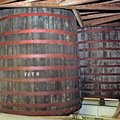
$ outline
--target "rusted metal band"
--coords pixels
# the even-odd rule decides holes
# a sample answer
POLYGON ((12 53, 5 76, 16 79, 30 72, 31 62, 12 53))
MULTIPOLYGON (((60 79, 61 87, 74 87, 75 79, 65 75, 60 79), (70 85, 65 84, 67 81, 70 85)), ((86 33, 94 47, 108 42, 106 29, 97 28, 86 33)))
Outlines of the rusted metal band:
POLYGON ((49 34, 47 33, 61 34, 72 36, 76 36, 77 34, 67 31, 63 30, 59 30, 49 29, 25 29, 21 30, 11 31, 0 33, 1 38, 3 36, 5 36, 17 34, 21 34, 34 33, 46 33, 49 34))
POLYGON ((112 84, 120 84, 119 80, 118 82, 112 82, 106 81, 108 82, 98 81, 93 81, 93 80, 89 82, 82 81, 84 82, 81 83, 86 84, 109 84, 107 85, 112 84))
POLYGON ((112 89, 114 88, 110 89, 83 89, 83 88, 80 90, 87 91, 108 91, 106 92, 113 91, 120 91, 120 89, 112 89))
POLYGON ((120 57, 111 57, 105 58, 99 57, 101 58, 79 58, 79 60, 120 60, 120 57))
POLYGON ((70 101, 63 102, 49 103, 33 103, 35 104, 29 103, 12 103, 4 102, 0 102, 0 106, 1 105, 8 107, 23 107, 32 108, 36 108, 49 107, 54 107, 52 106, 56 107, 60 107, 58 108, 62 107, 74 105, 80 102, 80 98, 78 99, 77 99, 70 101))
POLYGON ((16 14, 12 15, 14 14, 3 17, 0 18, 0 22, 2 20, 6 20, 16 18, 24 17, 37 16, 42 16, 45 17, 43 16, 48 17, 46 16, 52 17, 65 19, 70 20, 72 22, 76 21, 75 20, 75 19, 69 16, 58 14, 51 13, 43 12, 36 12, 38 13, 34 12, 32 13, 28 13, 16 14))
POLYGON ((120 67, 120 65, 86 65, 84 66, 80 66, 80 68, 96 68, 109 67, 120 67))
POLYGON ((95 44, 95 43, 104 42, 102 43, 107 42, 113 42, 111 43, 116 42, 120 42, 120 40, 87 40, 83 41, 79 41, 78 44, 90 43, 95 44))
POLYGON ((80 75, 87 75, 85 76, 89 75, 100 76, 107 76, 105 75, 110 76, 120 76, 120 73, 80 73, 80 75))
POLYGON ((120 31, 120 29, 119 28, 115 28, 109 27, 111 28, 107 27, 109 28, 104 27, 106 28, 98 28, 88 29, 84 29, 78 30, 78 33, 85 32, 85 33, 90 32, 103 32, 116 31, 120 31))
POLYGON ((75 106, 74 106, 70 108, 59 110, 51 110, 47 111, 49 110, 43 111, 27 111, 23 110, 17 111, 19 110, 13 110, 2 108, 0 108, 0 112, 3 112, 13 114, 27 115, 33 115, 31 116, 36 115, 46 115, 44 116, 49 115, 58 115, 69 114, 81 108, 81 105, 77 105, 75 106))
POLYGON ((8 55, 0 56, 0 59, 22 59, 26 58, 24 59, 29 58, 27 59, 36 58, 59 58, 64 59, 62 58, 69 59, 79 59, 79 56, 66 54, 18 54, 16 55, 8 55))
POLYGON ((84 49, 79 49, 79 51, 85 51, 86 52, 99 50, 120 50, 120 48, 82 48, 84 49))
POLYGON ((68 89, 61 91, 44 91, 36 92, 28 91, 30 92, 26 91, 0 91, 0 94, 5 95, 11 95, 24 96, 42 96, 55 95, 59 95, 66 94, 70 93, 70 94, 79 92, 80 90, 80 88, 76 88, 72 89, 68 89))
POLYGON ((26 79, 28 78, 24 79, 26 78, 20 79, 3 79, 5 78, 1 79, 0 78, 0 82, 13 82, 20 83, 18 82, 22 83, 20 82, 25 83, 33 83, 38 82, 36 83, 43 82, 56 82, 69 81, 79 81, 80 78, 78 77, 60 77, 62 78, 57 77, 55 78, 38 78, 34 79, 36 78, 31 79, 33 78, 26 79))
POLYGON ((22 70, 22 71, 26 70, 30 71, 33 70, 31 71, 36 70, 68 70, 66 69, 73 70, 77 70, 80 68, 77 66, 19 66, 13 67, 14 66, 10 67, 0 67, 0 70, 3 71, 17 71, 15 70, 19 71, 22 70))
POLYGON ((64 45, 73 46, 77 46, 77 43, 63 40, 14 40, 16 41, 4 42, 0 42, 0 46, 11 45, 15 45, 28 44, 51 44, 64 45))

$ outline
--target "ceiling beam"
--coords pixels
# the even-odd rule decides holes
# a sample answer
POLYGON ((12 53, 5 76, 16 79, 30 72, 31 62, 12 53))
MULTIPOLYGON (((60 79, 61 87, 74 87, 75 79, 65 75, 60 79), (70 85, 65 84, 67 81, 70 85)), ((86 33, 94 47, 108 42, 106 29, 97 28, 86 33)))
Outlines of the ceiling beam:
POLYGON ((107 4, 112 3, 116 3, 120 2, 120 0, 114 0, 105 2, 104 1, 101 3, 98 4, 105 4, 103 3, 107 4))
POLYGON ((93 2, 95 2, 99 0, 66 0, 62 2, 58 5, 63 6, 76 5, 81 4, 93 2))
POLYGON ((21 2, 15 2, 13 3, 0 5, 0 7, 47 7, 58 8, 62 8, 57 5, 59 4, 54 1, 56 0, 52 1, 54 0, 49 0, 47 1, 33 2, 29 2, 25 1, 21 2))
POLYGON ((39 1, 41 0, 25 0, 25 2, 30 2, 39 1))
POLYGON ((71 6, 67 7, 71 9, 72 8, 73 9, 86 10, 119 10, 120 12, 120 4, 86 4, 88 5, 83 5, 71 6))
POLYGON ((99 12, 96 11, 94 12, 79 12, 79 13, 81 16, 94 14, 99 12))
POLYGON ((120 13, 95 13, 97 14, 93 14, 81 16, 81 19, 85 20, 98 18, 111 16, 115 15, 119 15, 120 13))
POLYGON ((61 3, 62 2, 66 0, 57 0, 57 3, 61 3))
POLYGON ((85 27, 98 25, 101 24, 113 21, 118 20, 120 20, 120 15, 115 15, 111 16, 102 18, 93 19, 93 20, 84 21, 84 25, 85 27))
MULTIPOLYGON (((120 12, 120 4, 88 4, 84 5, 70 6, 60 6, 60 4, 64 2, 61 2, 64 0, 45 0, 47 1, 32 2, 28 2, 24 1, 20 2, 16 2, 7 4, 4 4, 0 5, 0 7, 45 7, 60 8, 72 9, 85 10, 119 10, 120 12)), ((86 1, 86 2, 89 1, 89 2, 94 0, 81 0, 82 1, 78 0, 75 0, 72 2, 79 1, 75 3, 77 4, 80 3, 84 3, 86 1)), ((8 2, 12 1, 16 1, 14 0, 0 0, 3 1, 10 1, 8 2)), ((70 0, 66 0, 68 1, 70 0)))
POLYGON ((15 0, 0 0, 0 4, 11 3, 9 2, 17 1, 15 0))
POLYGON ((17 2, 6 4, 4 4, 0 5, 1 9, 3 7, 32 7, 32 6, 31 2, 27 2, 23 1, 24 2, 17 2))
POLYGON ((48 0, 46 1, 36 2, 32 3, 32 7, 48 7, 57 8, 61 8, 59 6, 59 2, 61 1, 55 0, 48 0))

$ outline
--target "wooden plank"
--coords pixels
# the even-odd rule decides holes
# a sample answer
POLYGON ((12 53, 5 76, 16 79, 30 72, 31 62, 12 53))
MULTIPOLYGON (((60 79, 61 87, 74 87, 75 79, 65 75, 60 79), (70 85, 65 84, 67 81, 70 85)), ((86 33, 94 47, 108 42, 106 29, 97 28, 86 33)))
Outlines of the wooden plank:
POLYGON ((89 98, 85 97, 84 100, 91 101, 99 101, 101 99, 99 98, 89 98))
POLYGON ((3 4, 15 1, 17 0, 0 0, 0 4, 3 4))
POLYGON ((56 8, 60 8, 57 2, 59 1, 54 2, 56 1, 51 1, 47 0, 49 1, 36 2, 32 3, 32 6, 35 7, 47 7, 56 8))
POLYGON ((93 14, 81 16, 81 19, 85 20, 98 18, 103 17, 111 16, 115 15, 119 15, 120 13, 96 13, 98 14, 93 14))
POLYGON ((48 7, 59 8, 59 7, 58 3, 62 1, 60 0, 47 0, 43 1, 37 2, 32 3, 33 8, 34 6, 37 7, 37 6, 40 7, 38 6, 43 7, 48 7))
POLYGON ((44 0, 39 0, 39 3, 38 1, 37 3, 38 0, 26 0, 21 2, 16 2, 8 4, 3 5, 5 4, 1 5, 0 6, 1 7, 35 7, 33 6, 38 7, 58 7, 57 1, 58 3, 62 1, 60 0, 48 0, 42 1, 44 0))
POLYGON ((120 0, 111 0, 113 1, 109 1, 100 3, 98 4, 106 4, 104 3, 108 4, 112 3, 116 3, 120 2, 120 0))
POLYGON ((58 5, 63 6, 76 5, 81 4, 93 2, 99 1, 97 0, 65 0, 65 1, 60 3, 60 4, 58 5))
POLYGON ((83 23, 80 15, 78 11, 74 9, 72 10, 81 28, 82 26, 83 28, 83 23))
POLYGON ((84 26, 93 26, 105 23, 113 21, 118 20, 120 19, 120 15, 115 15, 111 16, 102 18, 93 19, 93 20, 84 21, 84 26))
POLYGON ((65 0, 24 0, 27 1, 34 2, 32 1, 38 2, 42 4, 46 4, 47 5, 49 3, 53 4, 56 3, 60 3, 64 1, 65 0))
POLYGON ((57 4, 56 2, 52 0, 53 1, 49 0, 51 1, 47 1, 35 2, 25 2, 27 1, 19 2, 15 2, 13 3, 0 5, 0 7, 47 7, 58 8, 62 8, 58 6, 58 2, 57 4))
POLYGON ((31 2, 38 1, 42 1, 40 0, 25 0, 25 2, 31 2))
POLYGON ((120 10, 120 5, 116 4, 118 5, 114 4, 86 4, 88 5, 84 5, 70 6, 67 8, 72 9, 86 10, 120 10))
POLYGON ((79 12, 79 13, 81 16, 94 14, 99 12, 94 11, 96 12, 79 12))
POLYGON ((66 0, 57 0, 57 3, 61 3, 62 2, 66 0))
POLYGON ((32 7, 32 6, 31 2, 27 2, 23 1, 24 2, 15 2, 13 3, 0 5, 1 9, 3 7, 32 7))

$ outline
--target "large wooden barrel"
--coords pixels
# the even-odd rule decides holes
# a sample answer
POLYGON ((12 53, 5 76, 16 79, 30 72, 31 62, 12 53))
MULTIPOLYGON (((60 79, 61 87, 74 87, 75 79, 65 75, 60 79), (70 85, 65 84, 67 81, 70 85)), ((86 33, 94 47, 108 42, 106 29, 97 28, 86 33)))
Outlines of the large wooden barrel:
POLYGON ((0 112, 4 112, 17 114, 28 115, 64 115, 69 114, 81 108, 78 71, 79 67, 78 66, 79 57, 78 53, 77 32, 77 27, 75 19, 73 14, 71 11, 62 9, 42 8, 19 8, 17 9, 5 9, 0 11, 0 112))
POLYGON ((108 24, 100 26, 90 27, 84 28, 79 30, 78 34, 79 44, 80 64, 80 78, 83 84, 82 87, 82 95, 85 97, 92 97, 107 98, 111 98, 120 99, 120 23, 110 23, 112 24, 108 24))

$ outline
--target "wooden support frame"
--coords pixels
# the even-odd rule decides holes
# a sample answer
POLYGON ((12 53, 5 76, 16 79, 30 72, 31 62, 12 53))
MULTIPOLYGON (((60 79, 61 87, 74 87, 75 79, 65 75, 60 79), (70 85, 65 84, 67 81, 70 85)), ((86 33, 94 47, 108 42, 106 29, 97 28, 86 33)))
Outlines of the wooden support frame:
POLYGON ((83 23, 78 11, 74 9, 72 10, 81 28, 82 26, 83 28, 83 23))

